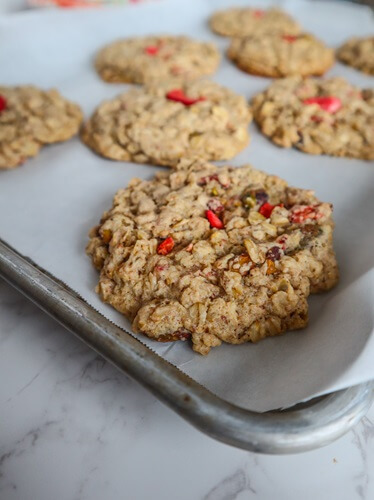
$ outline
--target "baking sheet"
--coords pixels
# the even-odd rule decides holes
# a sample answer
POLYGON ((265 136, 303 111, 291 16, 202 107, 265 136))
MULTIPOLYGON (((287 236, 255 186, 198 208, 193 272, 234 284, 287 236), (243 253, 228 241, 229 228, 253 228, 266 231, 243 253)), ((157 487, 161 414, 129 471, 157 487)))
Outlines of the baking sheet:
MULTIPOLYGON (((341 275, 340 284, 331 292, 310 298, 310 326, 304 330, 265 340, 256 345, 224 346, 212 350, 207 358, 195 354, 187 343, 160 344, 142 337, 148 346, 216 394, 243 407, 260 411, 287 406, 310 397, 374 378, 374 190, 374 164, 365 161, 306 155, 297 151, 278 148, 262 136, 252 123, 250 130, 252 138, 251 145, 230 163, 236 165, 247 163, 282 177, 299 187, 315 189, 318 197, 334 204, 336 225, 335 244, 341 275)), ((15 171, 0 171, 0 236, 78 292, 92 305, 122 328, 130 329, 130 323, 108 305, 102 304, 93 290, 99 277, 84 252, 89 229, 97 223, 103 211, 110 207, 113 194, 133 177, 150 178, 157 167, 111 162, 95 155, 76 138, 66 143, 44 148, 39 156, 15 171)), ((128 86, 103 83, 92 68, 92 57, 100 46, 118 37, 155 33, 181 33, 216 42, 223 51, 229 40, 210 34, 206 21, 212 11, 232 4, 228 0, 165 0, 158 2, 127 7, 63 12, 51 11, 27 12, 0 18, 0 80, 2 84, 35 84, 46 88, 55 86, 67 97, 78 102, 88 117, 99 102, 124 90, 128 86)), ((337 46, 351 35, 374 33, 373 18, 368 8, 343 3, 295 0, 278 2, 301 22, 303 26, 333 46, 337 46)), ((224 58, 214 79, 249 98, 269 84, 269 79, 245 75, 224 58)), ((342 75, 356 85, 373 86, 373 78, 337 63, 327 75, 342 75)), ((257 5, 251 0, 235 4, 257 5)), ((262 0, 261 7, 273 3, 262 0)))

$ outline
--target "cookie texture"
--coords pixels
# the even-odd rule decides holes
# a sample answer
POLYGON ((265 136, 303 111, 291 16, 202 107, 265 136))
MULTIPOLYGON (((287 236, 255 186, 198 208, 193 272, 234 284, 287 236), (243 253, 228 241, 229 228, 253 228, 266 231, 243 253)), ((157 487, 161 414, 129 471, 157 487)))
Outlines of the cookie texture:
POLYGON ((220 55, 214 44, 196 41, 184 36, 152 36, 148 37, 131 38, 117 41, 108 45, 98 52, 95 62, 96 69, 103 80, 110 82, 146 83, 163 81, 169 79, 193 80, 214 73, 220 61, 220 55))
POLYGON ((67 140, 77 133, 82 120, 82 114, 79 106, 63 98, 56 89, 45 91, 32 86, 26 86, 10 87, 0 86, 0 169, 10 169, 19 166, 29 157, 34 157, 43 145, 67 140))
POLYGON ((351 157, 369 160, 374 158, 374 89, 368 89, 362 90, 353 86, 343 79, 338 77, 327 80, 305 79, 298 77, 291 77, 273 82, 269 88, 255 97, 252 102, 254 117, 262 132, 276 144, 285 148, 293 147, 310 154, 324 154, 343 157, 351 157))
POLYGON ((200 156, 208 160, 222 160, 231 158, 246 146, 249 140, 248 125, 252 117, 245 98, 211 81, 197 81, 185 84, 179 88, 174 88, 172 83, 134 89, 100 105, 84 127, 82 133, 82 139, 92 149, 103 156, 115 160, 170 166, 175 166, 180 158, 200 156))
POLYGON ((370 37, 360 38, 351 38, 338 49, 337 56, 340 61, 361 71, 374 76, 374 36, 370 37))
POLYGON ((157 172, 153 180, 134 179, 115 195, 112 208, 103 215, 99 225, 91 230, 87 252, 101 275, 97 291, 102 299, 130 319, 135 332, 140 332, 157 341, 192 340, 193 349, 203 355, 222 343, 239 344, 305 327, 308 320, 308 294, 329 290, 337 283, 338 273, 332 242, 333 225, 331 205, 318 200, 311 191, 289 187, 284 180, 246 166, 240 168, 218 167, 199 159, 181 161, 174 171, 157 172))
POLYGON ((225 10, 216 12, 210 19, 210 26, 213 31, 221 35, 231 37, 243 37, 258 34, 272 33, 297 34, 301 31, 299 24, 289 15, 280 9, 272 8, 265 10, 246 8, 232 8, 225 10))
POLYGON ((228 50, 228 55, 239 68, 248 73, 258 75, 275 78, 296 75, 306 76, 313 75, 321 75, 327 71, 334 63, 334 51, 312 35, 308 34, 292 35, 277 34, 271 33, 233 39, 228 50))

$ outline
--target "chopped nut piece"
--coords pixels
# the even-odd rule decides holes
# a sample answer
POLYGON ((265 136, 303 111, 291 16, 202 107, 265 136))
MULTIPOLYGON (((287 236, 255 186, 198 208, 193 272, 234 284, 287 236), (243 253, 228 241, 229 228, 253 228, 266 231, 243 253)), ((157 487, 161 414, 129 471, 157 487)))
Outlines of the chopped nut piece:
POLYGON ((267 266, 266 275, 273 274, 276 272, 276 268, 273 260, 269 259, 266 260, 267 266))
POLYGON ((294 207, 290 215, 290 221, 296 223, 303 223, 306 219, 316 220, 322 217, 323 215, 322 213, 318 211, 318 207, 310 206, 297 206, 299 207, 294 207))
POLYGON ((279 247, 277 246, 273 246, 268 250, 266 254, 266 258, 273 261, 278 260, 281 258, 281 252, 279 247))
POLYGON ((251 211, 248 217, 248 221, 251 223, 259 223, 265 221, 266 219, 263 215, 258 212, 254 211, 251 211))
POLYGON ((112 238, 112 231, 107 229, 103 229, 105 230, 102 230, 102 238, 104 243, 108 244, 112 238))
POLYGON ((264 255, 263 253, 255 243, 250 239, 245 239, 244 241, 244 245, 252 261, 257 264, 264 262, 264 255))

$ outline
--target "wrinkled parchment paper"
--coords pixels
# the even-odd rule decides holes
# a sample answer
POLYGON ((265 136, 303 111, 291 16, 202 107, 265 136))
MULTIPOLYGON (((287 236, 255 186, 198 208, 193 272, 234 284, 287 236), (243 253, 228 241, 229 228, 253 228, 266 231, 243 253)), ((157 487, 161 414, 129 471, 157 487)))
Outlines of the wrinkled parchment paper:
MULTIPOLYGON (((315 395, 362 382, 374 378, 374 164, 365 161, 308 155, 297 151, 278 148, 262 136, 253 123, 250 128, 252 139, 250 146, 231 162, 235 165, 248 163, 284 178, 294 185, 315 190, 320 199, 334 203, 336 225, 335 244, 341 272, 341 282, 332 292, 310 298, 310 326, 304 330, 265 340, 256 345, 224 346, 212 350, 208 357, 195 354, 187 343, 160 344, 141 337, 150 348, 218 395, 243 407, 261 411, 287 406, 315 395)), ((76 138, 66 143, 44 148, 40 155, 15 171, 0 171, 0 237, 68 284, 97 309, 121 327, 131 330, 129 323, 108 305, 102 304, 94 290, 98 276, 84 250, 89 229, 97 223, 103 211, 110 207, 114 193, 133 177, 150 178, 157 167, 113 162, 97 157, 76 138)), ((127 86, 103 83, 93 70, 92 59, 97 49, 114 38, 153 33, 187 34, 197 38, 215 41, 223 51, 229 40, 211 34, 207 26, 207 17, 217 8, 231 6, 231 1, 197 0, 164 0, 135 6, 92 10, 27 12, 0 18, 0 80, 2 84, 36 84, 43 87, 56 87, 67 97, 80 103, 87 117, 99 102, 124 90, 127 86)), ((335 48, 350 35, 374 33, 373 19, 368 9, 346 3, 295 0, 278 2, 310 30, 335 48)), ((246 75, 236 68, 224 57, 221 66, 214 79, 249 98, 270 83, 268 79, 246 75)), ((374 85, 374 79, 337 63, 328 75, 342 75, 355 84, 368 87, 374 85)), ((260 0, 256 5, 266 6, 271 3, 260 0)), ((239 2, 248 6, 257 2, 239 2)))

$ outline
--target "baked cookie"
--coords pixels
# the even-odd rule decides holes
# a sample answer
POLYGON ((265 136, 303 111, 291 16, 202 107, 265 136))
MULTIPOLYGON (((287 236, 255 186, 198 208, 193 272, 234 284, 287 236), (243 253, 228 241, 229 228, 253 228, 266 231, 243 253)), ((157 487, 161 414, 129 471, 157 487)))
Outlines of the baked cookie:
POLYGON ((281 33, 293 35, 298 34, 301 30, 299 25, 292 17, 281 10, 276 8, 272 8, 265 10, 246 8, 231 8, 226 10, 216 12, 210 19, 210 26, 213 31, 221 35, 231 37, 243 37, 255 34, 261 34, 270 33, 277 34, 281 33))
POLYGON ((200 156, 205 159, 220 160, 231 158, 246 146, 249 140, 248 124, 252 118, 245 98, 211 81, 197 81, 185 84, 179 88, 173 88, 174 84, 166 83, 155 86, 134 89, 100 105, 84 127, 82 133, 83 141, 91 148, 102 156, 116 160, 169 166, 174 167, 180 158, 200 156))
POLYGON ((246 166, 240 168, 218 167, 198 159, 181 161, 174 171, 157 172, 153 180, 134 179, 115 195, 112 208, 104 214, 98 226, 92 229, 86 251, 101 274, 97 291, 102 299, 130 319, 134 330, 160 342, 192 339, 193 350, 206 355, 211 348, 224 342, 238 344, 305 327, 308 320, 308 294, 331 289, 338 281, 338 271, 332 244, 333 223, 331 218, 332 206, 317 199, 311 191, 289 187, 284 180, 246 166))
POLYGON ((157 82, 172 78, 177 78, 183 80, 192 80, 213 73, 216 69, 220 61, 220 55, 213 43, 199 42, 183 36, 152 36, 148 37, 131 38, 117 41, 106 46, 98 53, 95 63, 98 72, 102 79, 109 82, 121 82, 136 83, 157 82))
POLYGON ((370 75, 374 75, 374 37, 367 37, 363 38, 352 38, 345 43, 338 49, 337 54, 338 59, 344 63, 370 75))
POLYGON ((252 108, 255 119, 263 133, 278 145, 286 148, 294 147, 310 154, 325 154, 343 157, 351 157, 369 160, 374 158, 374 89, 361 90, 353 86, 343 79, 338 77, 327 80, 305 79, 298 77, 290 77, 273 82, 268 89, 256 96, 252 101, 252 108))
POLYGON ((240 38, 233 39, 228 50, 228 55, 239 68, 248 73, 258 75, 275 78, 293 75, 300 75, 304 76, 313 75, 321 75, 327 71, 334 63, 334 51, 312 35, 308 34, 293 35, 285 34, 276 34, 270 33, 240 38))
POLYGON ((63 98, 57 90, 44 91, 32 86, 6 87, 0 85, 0 169, 9 169, 17 167, 24 162, 26 158, 35 156, 43 145, 67 140, 77 133, 82 120, 82 114, 80 108, 75 104, 63 98))

